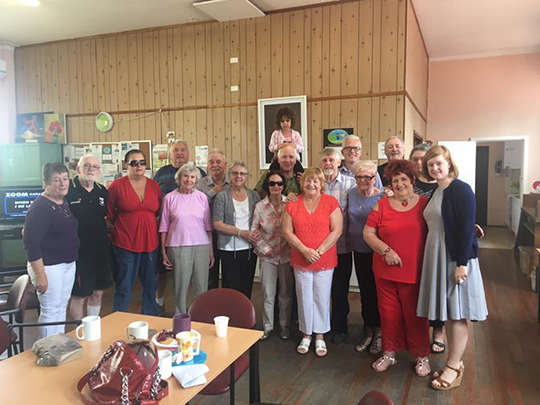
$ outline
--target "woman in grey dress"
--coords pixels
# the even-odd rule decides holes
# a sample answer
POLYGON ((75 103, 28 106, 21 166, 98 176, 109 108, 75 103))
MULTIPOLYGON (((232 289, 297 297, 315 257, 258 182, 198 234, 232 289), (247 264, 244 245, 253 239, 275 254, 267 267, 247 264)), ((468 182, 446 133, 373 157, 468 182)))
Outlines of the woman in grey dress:
POLYGON ((461 360, 466 347, 468 336, 468 321, 484 321, 488 315, 482 279, 478 261, 478 244, 475 237, 475 199, 471 187, 458 179, 458 170, 448 149, 440 144, 429 149, 424 158, 424 169, 427 179, 437 180, 438 186, 424 212, 424 217, 428 225, 428 229, 417 310, 417 315, 432 320, 439 319, 446 322, 449 355, 446 367, 437 374, 431 384, 434 389, 447 390, 457 387, 461 384, 464 366, 461 360))

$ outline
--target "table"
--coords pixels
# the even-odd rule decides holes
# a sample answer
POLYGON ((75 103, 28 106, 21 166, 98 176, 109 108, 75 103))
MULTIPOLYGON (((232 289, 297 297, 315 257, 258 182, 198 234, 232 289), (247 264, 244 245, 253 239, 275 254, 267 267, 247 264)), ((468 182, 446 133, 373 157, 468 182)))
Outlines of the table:
MULTIPOLYGON (((116 312, 103 318, 101 326, 102 336, 100 340, 91 342, 77 340, 85 350, 81 358, 57 367, 40 367, 36 365, 36 356, 29 350, 0 362, 0 382, 1 402, 5 404, 27 403, 60 404, 82 404, 76 387, 78 380, 93 367, 110 344, 117 340, 126 339, 126 330, 129 323, 136 321, 148 321, 150 329, 162 330, 172 328, 172 319, 120 312, 116 312)), ((262 335, 260 331, 229 327, 227 338, 218 338, 215 333, 215 325, 193 322, 191 327, 201 333, 201 348, 209 355, 206 364, 211 370, 205 375, 209 383, 246 351, 250 350, 250 366, 249 370, 250 388, 250 402, 260 402, 260 394, 258 352, 258 343, 262 335)), ((168 380, 169 384, 169 393, 159 404, 185 404, 206 386, 202 385, 184 389, 172 375, 168 380)), ((73 330, 67 334, 75 339, 73 330)))

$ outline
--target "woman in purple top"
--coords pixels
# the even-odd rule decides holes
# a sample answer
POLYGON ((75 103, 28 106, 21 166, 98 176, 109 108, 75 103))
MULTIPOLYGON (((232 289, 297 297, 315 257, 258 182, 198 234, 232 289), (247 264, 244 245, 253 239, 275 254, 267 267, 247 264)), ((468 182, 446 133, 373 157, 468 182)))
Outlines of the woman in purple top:
POLYGON ((364 325, 362 336, 355 347, 355 351, 362 352, 369 350, 370 354, 377 354, 381 352, 382 346, 379 311, 375 281, 372 267, 373 251, 364 240, 363 231, 368 217, 372 209, 385 193, 375 187, 377 168, 375 163, 367 161, 359 161, 353 168, 356 184, 348 193, 349 235, 353 245, 355 268, 361 294, 362 314, 364 325))
MULTIPOLYGON (((66 320, 66 311, 75 279, 76 262, 78 258, 79 242, 77 231, 78 223, 64 198, 67 194, 69 189, 69 177, 67 168, 62 163, 48 163, 43 168, 43 180, 45 192, 33 202, 28 211, 25 221, 23 241, 29 263, 28 272, 35 288, 41 305, 41 310, 38 322, 42 323, 55 322, 62 322, 66 320)), ((42 338, 66 331, 64 325, 42 326, 38 330, 38 337, 42 338)))
POLYGON ((197 168, 191 163, 182 165, 175 175, 175 179, 178 184, 178 189, 166 195, 163 201, 160 227, 162 255, 164 267, 174 270, 175 313, 187 313, 186 303, 189 284, 193 280, 194 293, 195 297, 207 290, 208 286, 208 272, 214 261, 212 242, 212 235, 211 214, 207 196, 203 193, 194 189, 197 179, 197 168))

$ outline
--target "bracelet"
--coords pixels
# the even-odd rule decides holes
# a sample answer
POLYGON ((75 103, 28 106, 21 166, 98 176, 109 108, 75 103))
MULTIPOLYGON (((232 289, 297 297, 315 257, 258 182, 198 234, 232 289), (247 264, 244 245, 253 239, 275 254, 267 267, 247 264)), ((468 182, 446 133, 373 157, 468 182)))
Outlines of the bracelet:
POLYGON ((239 237, 240 239, 241 235, 241 231, 243 230, 239 230, 238 233, 237 237, 239 237))
POLYGON ((318 248, 316 249, 315 249, 318 254, 322 256, 322 254, 318 248))
POLYGON ((391 247, 388 246, 381 254, 382 258, 385 258, 386 255, 389 251, 390 253, 391 247))

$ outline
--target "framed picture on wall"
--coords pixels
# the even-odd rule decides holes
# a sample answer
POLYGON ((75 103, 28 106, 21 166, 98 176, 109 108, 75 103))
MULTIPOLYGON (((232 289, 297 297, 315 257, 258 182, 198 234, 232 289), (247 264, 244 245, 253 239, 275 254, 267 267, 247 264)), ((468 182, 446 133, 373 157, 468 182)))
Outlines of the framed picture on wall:
POLYGON ((287 142, 286 136, 288 127, 292 130, 290 139, 293 143, 297 144, 297 148, 304 149, 297 154, 304 168, 308 168, 307 100, 307 96, 296 96, 292 97, 288 97, 265 99, 258 99, 259 144, 260 169, 268 169, 277 151, 277 144, 287 142))

